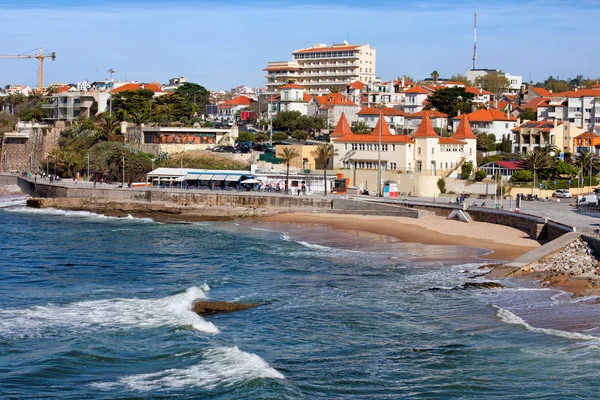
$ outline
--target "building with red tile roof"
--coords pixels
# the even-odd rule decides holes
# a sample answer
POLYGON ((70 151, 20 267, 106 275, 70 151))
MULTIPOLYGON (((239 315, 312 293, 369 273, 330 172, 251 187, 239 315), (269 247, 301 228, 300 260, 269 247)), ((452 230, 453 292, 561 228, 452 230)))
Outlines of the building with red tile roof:
POLYGON ((554 145, 564 152, 572 152, 573 139, 583 131, 568 122, 559 122, 556 120, 544 120, 542 121, 528 121, 512 129, 513 137, 511 138, 515 153, 525 153, 539 147, 543 147, 550 144, 554 145))
MULTIPOLYGON (((511 130, 517 126, 517 120, 514 116, 496 109, 491 108, 489 109, 480 109, 468 114, 468 120, 472 130, 481 133, 494 134, 498 143, 500 143, 503 137, 510 139, 512 135, 511 130)), ((462 117, 458 116, 452 119, 453 132, 457 129, 462 117)))
POLYGON ((159 83, 154 83, 144 84, 136 83, 128 83, 117 87, 112 90, 112 93, 119 93, 125 91, 136 91, 142 89, 150 90, 155 93, 155 96, 160 95, 165 93, 159 83))
POLYGON ((405 116, 405 124, 404 128, 408 131, 412 131, 416 130, 421 123, 422 119, 426 116, 430 119, 434 127, 434 128, 438 128, 443 130, 447 129, 448 123, 448 115, 439 111, 435 110, 423 110, 405 116))
POLYGON ((404 118, 406 114, 402 111, 391 107, 363 107, 357 114, 357 122, 363 122, 373 128, 381 116, 383 116, 386 122, 392 129, 395 133, 397 128, 402 128, 405 124, 404 118))
POLYGON ((473 132, 469 123, 468 115, 464 114, 460 116, 460 120, 458 125, 452 137, 452 138, 461 140, 470 139, 477 139, 473 132))

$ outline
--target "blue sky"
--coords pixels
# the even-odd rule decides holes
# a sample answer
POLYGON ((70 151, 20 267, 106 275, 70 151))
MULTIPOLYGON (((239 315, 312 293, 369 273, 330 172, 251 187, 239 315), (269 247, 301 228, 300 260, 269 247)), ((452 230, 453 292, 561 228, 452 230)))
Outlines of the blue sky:
MULTIPOLYGON (((210 89, 229 89, 238 85, 259 85, 264 81, 262 69, 271 61, 291 60, 292 50, 322 43, 340 42, 347 39, 356 44, 369 43, 377 49, 377 73, 385 80, 406 74, 418 79, 425 78, 436 68, 444 78, 456 73, 465 73, 472 63, 473 13, 478 12, 478 68, 498 68, 537 82, 551 75, 564 78, 578 75, 599 77, 600 45, 596 39, 595 28, 600 18, 600 3, 590 0, 572 1, 486 1, 458 0, 453 2, 435 1, 354 1, 350 0, 248 1, 239 0, 221 1, 130 1, 126 2, 91 0, 84 1, 0 0, 1 55, 20 54, 40 46, 57 53, 58 61, 45 63, 45 82, 62 81, 103 80, 109 67, 116 70, 115 78, 167 82, 169 78, 181 75, 210 89)), ((0 84, 36 84, 37 60, 0 60, 0 84)))

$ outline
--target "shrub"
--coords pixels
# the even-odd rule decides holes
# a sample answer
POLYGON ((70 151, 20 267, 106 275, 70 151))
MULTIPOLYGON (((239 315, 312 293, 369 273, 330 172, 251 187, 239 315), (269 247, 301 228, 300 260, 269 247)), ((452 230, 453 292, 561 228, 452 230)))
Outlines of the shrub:
POLYGON ((437 186, 440 191, 440 193, 446 193, 446 183, 444 178, 442 177, 440 177, 437 182, 437 186))
POLYGON ((475 181, 479 182, 486 178, 487 174, 484 170, 478 170, 475 175, 475 181))
POLYGON ((510 179, 511 182, 529 182, 533 181, 533 172, 528 170, 519 170, 515 172, 514 172, 510 179))
POLYGON ((472 162, 466 162, 462 165, 461 170, 461 179, 468 180, 472 172, 473 168, 473 166, 472 162))

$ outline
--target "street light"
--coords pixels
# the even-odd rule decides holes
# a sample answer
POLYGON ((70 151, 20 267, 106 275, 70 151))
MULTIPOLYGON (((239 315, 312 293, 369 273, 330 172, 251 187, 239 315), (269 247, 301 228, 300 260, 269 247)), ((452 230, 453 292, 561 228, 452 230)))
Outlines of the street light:
POLYGON ((379 122, 378 139, 378 157, 377 178, 377 196, 380 197, 381 195, 381 145, 382 123, 382 107, 380 104, 380 118, 379 122))
POLYGON ((123 154, 122 159, 123 165, 122 180, 122 184, 124 188, 125 186, 125 155, 123 154))
POLYGON ((87 179, 89 182, 90 172, 90 156, 88 152, 87 154, 87 179))

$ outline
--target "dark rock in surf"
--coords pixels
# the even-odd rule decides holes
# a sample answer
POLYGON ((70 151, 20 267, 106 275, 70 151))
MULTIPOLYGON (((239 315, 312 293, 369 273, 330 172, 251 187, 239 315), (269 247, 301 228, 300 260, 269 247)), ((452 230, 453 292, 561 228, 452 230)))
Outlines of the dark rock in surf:
POLYGON ((257 304, 250 304, 234 302, 212 301, 200 301, 193 304, 192 310, 200 315, 210 315, 244 310, 256 307, 259 305, 257 304))
POLYGON ((499 289, 504 288, 504 286, 498 283, 494 282, 467 282, 461 287, 464 289, 499 289))

